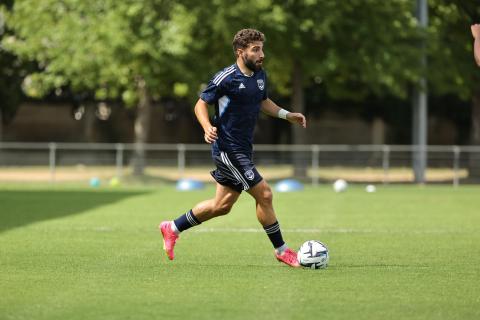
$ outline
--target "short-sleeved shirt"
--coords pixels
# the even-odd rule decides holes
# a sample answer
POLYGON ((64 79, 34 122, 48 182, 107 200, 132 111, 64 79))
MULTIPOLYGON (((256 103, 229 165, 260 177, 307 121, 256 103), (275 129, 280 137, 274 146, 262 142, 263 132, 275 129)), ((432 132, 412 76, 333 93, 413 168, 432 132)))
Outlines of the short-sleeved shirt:
POLYGON ((215 117, 213 122, 217 129, 218 138, 212 147, 212 151, 217 154, 221 151, 228 152, 237 152, 252 155, 253 133, 261 106, 262 101, 268 99, 266 73, 262 70, 255 71, 251 76, 244 75, 235 63, 219 72, 212 78, 204 91, 200 94, 200 98, 209 104, 215 104, 215 117))

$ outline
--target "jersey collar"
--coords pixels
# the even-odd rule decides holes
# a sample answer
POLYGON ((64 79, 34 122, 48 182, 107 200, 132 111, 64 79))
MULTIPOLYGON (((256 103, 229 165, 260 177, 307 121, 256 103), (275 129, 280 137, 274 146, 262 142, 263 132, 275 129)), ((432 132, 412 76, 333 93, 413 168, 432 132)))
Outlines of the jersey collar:
POLYGON ((255 71, 250 75, 246 75, 242 72, 237 64, 238 63, 234 63, 237 75, 240 75, 245 77, 250 78, 254 77, 256 73, 255 71))

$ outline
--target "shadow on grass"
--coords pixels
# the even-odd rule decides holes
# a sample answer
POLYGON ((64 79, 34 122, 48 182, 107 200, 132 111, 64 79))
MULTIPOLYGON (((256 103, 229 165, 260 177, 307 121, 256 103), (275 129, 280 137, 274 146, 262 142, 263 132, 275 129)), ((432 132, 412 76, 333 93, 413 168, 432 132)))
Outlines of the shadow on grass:
POLYGON ((78 191, 36 190, 5 190, 0 192, 0 233, 11 229, 16 228, 36 222, 58 218, 82 213, 96 207, 111 204, 128 198, 144 194, 147 192, 115 191, 102 191, 100 192, 78 191))

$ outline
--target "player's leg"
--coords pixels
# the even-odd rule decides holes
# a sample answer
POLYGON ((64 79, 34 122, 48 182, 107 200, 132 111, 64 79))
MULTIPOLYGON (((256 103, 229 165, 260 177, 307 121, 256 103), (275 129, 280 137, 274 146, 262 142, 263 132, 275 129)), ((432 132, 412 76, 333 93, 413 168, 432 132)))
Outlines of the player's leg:
POLYGON ((162 234, 164 243, 164 248, 170 260, 173 260, 174 256, 174 247, 180 233, 203 222, 215 217, 227 214, 231 209, 233 205, 239 197, 240 193, 230 188, 217 183, 215 198, 203 201, 197 204, 193 209, 182 215, 173 221, 164 221, 160 224, 159 228, 162 234))
POLYGON ((261 223, 275 249, 275 254, 278 260, 294 267, 300 266, 297 260, 295 251, 288 248, 283 239, 279 224, 273 207, 273 194, 270 187, 266 181, 263 178, 260 182, 248 190, 248 193, 256 200, 256 212, 258 221, 261 223))
POLYGON ((222 185, 217 183, 215 198, 203 201, 197 204, 192 210, 195 217, 199 222, 203 222, 215 217, 228 214, 240 195, 240 193, 227 186, 222 185))
POLYGON ((271 225, 277 221, 273 206, 273 194, 267 182, 263 178, 259 183, 254 186, 247 191, 256 201, 256 212, 258 221, 265 227, 271 225))

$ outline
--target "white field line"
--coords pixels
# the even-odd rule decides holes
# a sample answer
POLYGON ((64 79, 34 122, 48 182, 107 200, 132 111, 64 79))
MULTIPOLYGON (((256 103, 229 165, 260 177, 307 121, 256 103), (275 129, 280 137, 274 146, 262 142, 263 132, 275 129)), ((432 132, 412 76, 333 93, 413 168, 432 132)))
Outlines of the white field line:
MULTIPOLYGON (((454 234, 457 235, 480 235, 480 229, 461 230, 457 229, 436 229, 412 230, 364 229, 342 228, 284 228, 286 229, 281 229, 282 233, 315 234, 324 234, 328 233, 339 234, 377 234, 412 235, 441 234, 440 235, 454 234)), ((264 233, 265 231, 261 228, 210 228, 202 226, 185 231, 185 233, 264 233)), ((150 228, 145 228, 143 227, 139 229, 133 228, 120 228, 109 226, 98 226, 91 228, 93 227, 54 228, 58 231, 61 230, 78 231, 111 232, 127 232, 131 231, 136 232, 149 232, 150 228)), ((40 227, 39 229, 44 229, 40 227)))
MULTIPOLYGON (((471 230, 470 231, 462 230, 429 229, 425 230, 384 230, 362 229, 336 228, 327 228, 323 229, 315 228, 295 228, 293 229, 281 229, 282 233, 343 233, 347 234, 351 233, 372 234, 466 234, 477 233, 479 230, 471 230)), ((200 228, 191 230, 197 233, 264 233, 265 231, 259 228, 200 228)))

